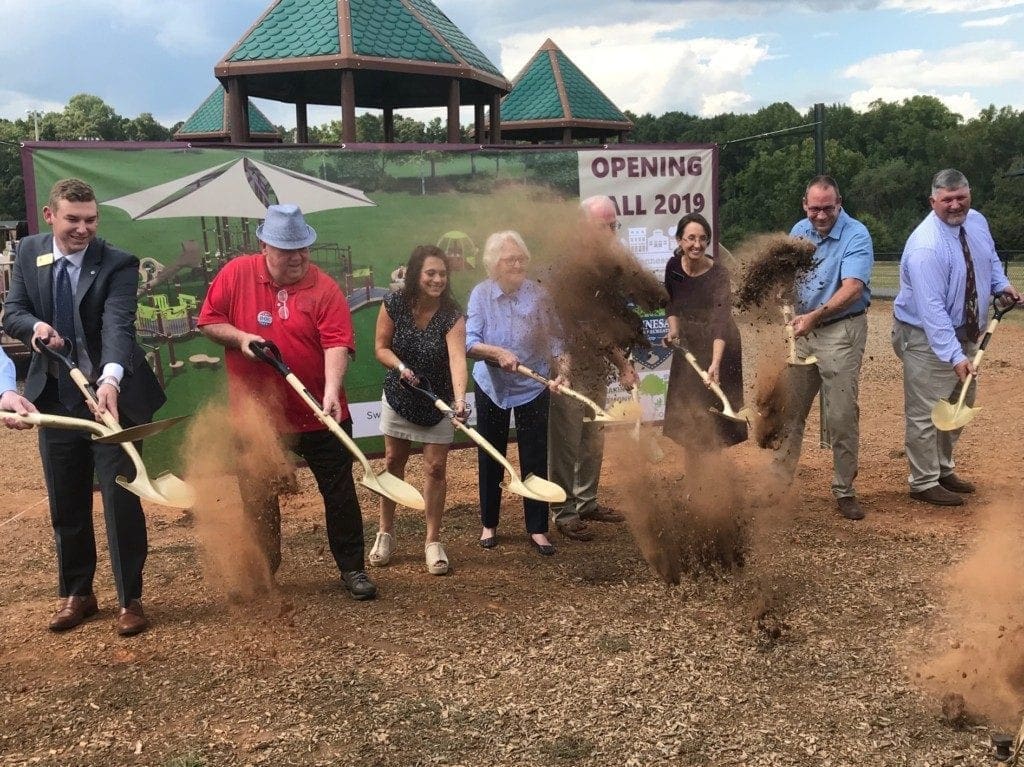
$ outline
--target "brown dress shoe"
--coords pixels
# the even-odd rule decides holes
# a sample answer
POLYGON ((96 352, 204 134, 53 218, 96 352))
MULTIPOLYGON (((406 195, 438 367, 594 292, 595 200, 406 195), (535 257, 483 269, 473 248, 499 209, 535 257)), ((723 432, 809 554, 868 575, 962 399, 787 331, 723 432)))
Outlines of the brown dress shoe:
POLYGON ((606 507, 599 506, 594 509, 580 514, 580 519, 587 521, 591 521, 611 523, 621 523, 625 521, 625 517, 620 513, 606 507))
POLYGON ((939 484, 947 490, 955 493, 968 494, 974 493, 976 488, 974 484, 966 480, 959 478, 954 472, 944 477, 939 477, 939 484))
POLYGON ((963 505, 964 502, 961 496, 947 489, 941 485, 935 485, 924 490, 911 492, 909 497, 937 506, 956 506, 963 505))
POLYGON ((69 630, 81 624, 85 619, 94 615, 98 612, 98 604, 94 594, 67 597, 60 610, 53 615, 49 624, 49 629, 56 632, 69 630))
POLYGON ((586 541, 592 541, 595 535, 589 530, 587 524, 580 519, 573 519, 568 522, 560 522, 556 523, 556 527, 562 535, 573 540, 586 541))
POLYGON ((122 608, 117 620, 117 633, 122 636, 132 636, 140 633, 148 629, 149 623, 144 614, 141 601, 137 599, 132 599, 126 607, 122 608))

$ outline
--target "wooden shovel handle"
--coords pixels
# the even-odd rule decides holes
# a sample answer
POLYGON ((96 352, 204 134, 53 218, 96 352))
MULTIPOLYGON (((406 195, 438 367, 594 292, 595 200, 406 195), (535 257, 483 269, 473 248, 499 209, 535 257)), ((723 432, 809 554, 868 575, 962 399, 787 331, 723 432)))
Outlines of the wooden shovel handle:
POLYGON ((346 448, 360 463, 367 473, 375 475, 365 455, 340 425, 323 408, 321 404, 316 398, 298 378, 294 373, 288 372, 285 378, 291 387, 300 395, 310 408, 318 420, 328 428, 343 444, 346 448))
MULTIPOLYGON (((597 414, 612 419, 610 415, 594 401, 570 387, 560 384, 557 388, 558 392, 564 395, 572 398, 591 408, 597 414)), ((551 380, 534 371, 525 365, 520 364, 517 368, 518 372, 546 385, 550 384, 551 380)))

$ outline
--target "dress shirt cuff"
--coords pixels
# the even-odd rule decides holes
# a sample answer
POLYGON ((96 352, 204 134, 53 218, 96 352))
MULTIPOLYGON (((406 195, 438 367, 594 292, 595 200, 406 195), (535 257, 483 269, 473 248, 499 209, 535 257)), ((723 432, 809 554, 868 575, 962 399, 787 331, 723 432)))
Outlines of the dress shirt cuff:
POLYGON ((117 363, 108 363, 104 365, 102 373, 96 380, 109 377, 114 378, 119 387, 124 375, 124 370, 123 366, 117 363))

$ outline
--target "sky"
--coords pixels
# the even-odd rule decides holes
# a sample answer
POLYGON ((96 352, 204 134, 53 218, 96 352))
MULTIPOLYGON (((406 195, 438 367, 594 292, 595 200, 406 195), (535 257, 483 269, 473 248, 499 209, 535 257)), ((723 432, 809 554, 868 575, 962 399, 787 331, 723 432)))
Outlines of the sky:
MULTIPOLYGON (((774 102, 787 102, 803 113, 817 102, 846 104, 861 112, 874 100, 897 101, 919 94, 933 95, 967 120, 991 104, 1024 110, 1024 0, 631 0, 434 0, 511 81, 548 37, 554 41, 621 110, 659 115, 672 110, 707 116, 728 112, 749 113, 774 102)), ((0 87, 0 118, 23 119, 28 110, 60 111, 73 94, 96 94, 125 118, 149 112, 166 127, 189 117, 217 85, 212 69, 270 4, 272 0, 0 0, 0 17, 8 20, 9 36, 0 87)), ((294 106, 256 99, 257 106, 276 124, 294 127, 294 106)), ((311 107, 308 121, 315 126, 340 118, 339 107, 311 107)), ((425 121, 441 111, 407 110, 400 113, 425 121)), ((466 108, 461 121, 472 122, 471 110, 466 108)))

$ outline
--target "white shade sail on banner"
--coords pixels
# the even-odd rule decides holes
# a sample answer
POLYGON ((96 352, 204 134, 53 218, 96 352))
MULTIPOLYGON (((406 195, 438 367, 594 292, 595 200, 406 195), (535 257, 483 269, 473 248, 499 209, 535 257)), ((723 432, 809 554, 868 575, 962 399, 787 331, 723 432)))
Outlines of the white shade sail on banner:
POLYGON ((264 219, 268 205, 278 203, 297 204, 305 214, 326 210, 377 205, 360 190, 245 157, 241 157, 212 168, 102 203, 125 210, 133 220, 184 217, 222 217, 264 219))

